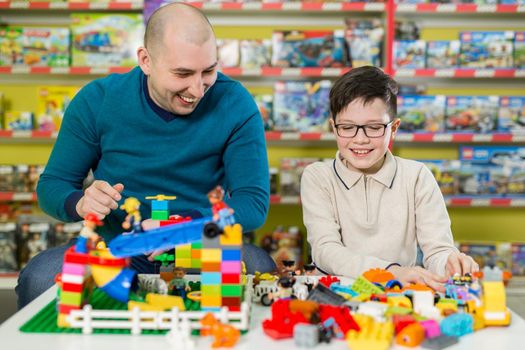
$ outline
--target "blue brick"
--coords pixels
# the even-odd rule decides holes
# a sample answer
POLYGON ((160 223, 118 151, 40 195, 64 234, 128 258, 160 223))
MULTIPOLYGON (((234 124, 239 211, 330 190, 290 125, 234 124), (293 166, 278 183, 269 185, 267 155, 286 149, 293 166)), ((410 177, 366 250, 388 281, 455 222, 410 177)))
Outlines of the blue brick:
POLYGON ((241 259, 241 250, 239 249, 234 249, 228 250, 230 249, 223 249, 222 254, 222 260, 225 261, 240 261, 241 259))
POLYGON ((221 284, 221 273, 219 272, 204 272, 202 273, 201 274, 201 285, 217 285, 221 284))
POLYGON ((164 200, 165 201, 159 201, 156 200, 152 201, 152 210, 168 210, 168 201, 164 200))

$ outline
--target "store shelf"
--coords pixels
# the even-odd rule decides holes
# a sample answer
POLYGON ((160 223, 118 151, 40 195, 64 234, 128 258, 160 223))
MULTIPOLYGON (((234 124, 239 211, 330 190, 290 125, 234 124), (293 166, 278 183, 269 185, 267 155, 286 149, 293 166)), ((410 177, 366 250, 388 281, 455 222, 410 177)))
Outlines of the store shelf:
POLYGON ((63 2, 49 1, 16 1, 0 1, 0 9, 11 9, 15 10, 19 9, 40 10, 103 10, 115 11, 130 10, 134 9, 139 10, 143 9, 143 1, 112 1, 100 2, 78 1, 67 1, 63 2))
POLYGON ((430 143, 521 143, 525 142, 525 134, 495 133, 490 134, 470 133, 398 133, 395 138, 396 142, 430 143))
POLYGON ((304 77, 338 77, 351 70, 351 67, 335 68, 314 67, 294 68, 288 68, 264 66, 265 67, 253 68, 242 68, 240 67, 224 68, 220 71, 229 76, 248 77, 281 77, 285 78, 304 77))
POLYGON ((32 192, 0 192, 0 202, 4 202, 23 201, 37 201, 37 197, 36 193, 32 192))
POLYGON ((0 66, 0 74, 40 74, 85 75, 105 75, 113 73, 126 73, 135 67, 54 67, 32 66, 0 66))
POLYGON ((482 69, 460 68, 448 68, 446 69, 400 69, 394 72, 395 77, 405 78, 406 77, 411 78, 415 77, 434 78, 525 78, 525 69, 502 68, 498 69, 482 69))
MULTIPOLYGON (((489 207, 493 208, 504 207, 525 207, 525 197, 515 198, 493 198, 485 197, 481 198, 473 196, 469 197, 462 196, 460 197, 445 197, 445 200, 447 207, 489 207)), ((299 196, 290 196, 270 195, 270 204, 300 204, 301 202, 299 196)))
POLYGON ((447 4, 425 3, 423 4, 400 4, 396 5, 396 13, 460 13, 462 14, 467 13, 497 13, 501 14, 510 13, 525 13, 525 5, 510 4, 506 5, 501 4, 497 5, 460 4, 447 4))
POLYGON ((18 277, 18 273, 0 273, 0 290, 13 289, 15 288, 17 283, 18 277))
POLYGON ((304 2, 283 2, 275 3, 253 2, 242 3, 234 2, 224 2, 220 3, 208 2, 188 2, 191 4, 206 11, 265 11, 300 12, 338 12, 342 11, 347 12, 381 12, 385 10, 385 3, 356 2, 354 3, 332 2, 314 2, 306 1, 304 2))

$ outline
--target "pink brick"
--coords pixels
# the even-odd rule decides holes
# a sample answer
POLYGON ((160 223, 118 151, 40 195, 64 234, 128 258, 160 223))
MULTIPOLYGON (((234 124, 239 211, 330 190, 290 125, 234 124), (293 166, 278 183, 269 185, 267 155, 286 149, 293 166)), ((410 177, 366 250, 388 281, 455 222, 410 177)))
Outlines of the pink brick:
POLYGON ((63 266, 63 273, 74 275, 83 275, 86 267, 85 265, 77 264, 73 263, 69 263, 65 262, 63 266))
POLYGON ((240 273, 241 271, 241 265, 240 261, 223 261, 221 264, 221 272, 224 274, 231 274, 240 273))

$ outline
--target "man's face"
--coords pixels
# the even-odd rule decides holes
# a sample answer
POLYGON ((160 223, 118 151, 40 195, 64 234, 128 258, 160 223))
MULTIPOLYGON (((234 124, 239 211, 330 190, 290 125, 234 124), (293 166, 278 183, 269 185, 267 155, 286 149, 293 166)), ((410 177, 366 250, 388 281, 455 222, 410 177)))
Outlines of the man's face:
POLYGON ((148 53, 149 59, 147 67, 141 66, 148 78, 148 85, 150 96, 157 105, 170 112, 179 115, 188 115, 195 109, 207 90, 214 84, 217 78, 217 51, 215 39, 212 35, 208 41, 200 45, 188 42, 182 38, 174 37, 170 40, 166 40, 152 51, 148 53))
POLYGON ((350 167, 354 170, 362 172, 366 174, 374 174, 380 169, 384 161, 384 156, 391 140, 400 123, 399 119, 397 119, 386 127, 385 134, 381 137, 373 138, 366 136, 363 129, 359 129, 356 136, 352 138, 339 137, 335 128, 335 124, 354 125, 386 124, 390 122, 391 118, 387 112, 387 105, 380 99, 376 99, 365 106, 362 99, 358 99, 353 101, 343 110, 337 115, 335 123, 331 120, 332 125, 340 153, 350 167))

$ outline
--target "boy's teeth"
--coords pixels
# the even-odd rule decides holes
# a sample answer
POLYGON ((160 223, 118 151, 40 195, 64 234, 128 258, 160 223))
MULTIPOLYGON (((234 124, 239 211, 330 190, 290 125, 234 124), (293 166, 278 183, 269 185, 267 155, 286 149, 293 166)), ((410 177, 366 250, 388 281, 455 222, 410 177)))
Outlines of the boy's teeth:
POLYGON ((194 98, 190 98, 180 95, 179 95, 181 99, 182 99, 186 102, 191 103, 195 102, 196 99, 194 98))
POLYGON ((354 152, 360 154, 365 154, 370 152, 367 150, 354 150, 354 152))

